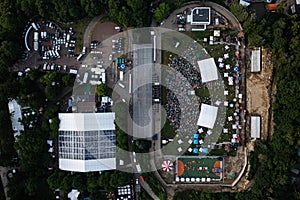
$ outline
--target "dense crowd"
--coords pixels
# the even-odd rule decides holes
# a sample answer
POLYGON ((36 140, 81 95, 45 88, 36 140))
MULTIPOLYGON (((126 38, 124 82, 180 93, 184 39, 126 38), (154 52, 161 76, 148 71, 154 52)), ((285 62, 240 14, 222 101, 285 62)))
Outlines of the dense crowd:
POLYGON ((202 86, 201 85, 201 76, 199 71, 195 69, 191 63, 187 60, 182 57, 174 56, 170 56, 170 62, 169 66, 173 68, 184 76, 193 88, 202 86))
POLYGON ((193 90, 198 87, 204 87, 201 84, 201 76, 199 71, 190 63, 182 57, 174 56, 170 56, 170 62, 166 79, 166 83, 168 88, 167 93, 167 97, 168 101, 165 106, 167 113, 167 117, 169 121, 171 126, 176 130, 181 129, 178 131, 181 135, 188 136, 197 130, 195 126, 199 112, 199 97, 188 94, 193 90))

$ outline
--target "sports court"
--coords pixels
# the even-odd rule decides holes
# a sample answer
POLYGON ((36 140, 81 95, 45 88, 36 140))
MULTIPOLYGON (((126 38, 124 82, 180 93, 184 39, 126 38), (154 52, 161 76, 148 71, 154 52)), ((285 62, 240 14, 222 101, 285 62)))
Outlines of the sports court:
POLYGON ((177 157, 176 162, 176 182, 219 182, 219 181, 223 180, 224 162, 223 157, 209 157, 189 156, 185 156, 183 157, 177 157))

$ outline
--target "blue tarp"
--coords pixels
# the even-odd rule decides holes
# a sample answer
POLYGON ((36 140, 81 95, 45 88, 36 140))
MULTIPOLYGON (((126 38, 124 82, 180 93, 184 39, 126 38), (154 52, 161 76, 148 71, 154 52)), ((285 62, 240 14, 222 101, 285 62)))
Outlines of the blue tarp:
POLYGON ((237 72, 238 72, 238 67, 236 67, 238 66, 234 67, 234 71, 237 72))
POLYGON ((202 151, 204 153, 208 153, 208 148, 203 148, 202 151))
POLYGON ((199 141, 198 140, 194 140, 194 144, 198 144, 199 141))
POLYGON ((194 134, 194 139, 198 139, 199 135, 198 134, 194 134))

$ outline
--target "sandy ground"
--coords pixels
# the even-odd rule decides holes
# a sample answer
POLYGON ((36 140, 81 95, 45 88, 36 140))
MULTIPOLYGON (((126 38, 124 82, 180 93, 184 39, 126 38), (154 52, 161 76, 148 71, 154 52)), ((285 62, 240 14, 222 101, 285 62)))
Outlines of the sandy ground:
POLYGON ((268 124, 269 118, 270 98, 269 91, 271 87, 271 79, 273 68, 272 64, 271 64, 270 60, 271 55, 268 50, 262 48, 262 69, 260 73, 252 73, 247 80, 247 104, 248 110, 250 115, 257 115, 261 116, 261 139, 267 139, 269 130, 268 129, 268 124))
POLYGON ((92 40, 102 41, 112 36, 113 35, 118 33, 115 29, 115 28, 117 25, 115 23, 111 22, 104 22, 102 23, 97 23, 92 32, 92 40))

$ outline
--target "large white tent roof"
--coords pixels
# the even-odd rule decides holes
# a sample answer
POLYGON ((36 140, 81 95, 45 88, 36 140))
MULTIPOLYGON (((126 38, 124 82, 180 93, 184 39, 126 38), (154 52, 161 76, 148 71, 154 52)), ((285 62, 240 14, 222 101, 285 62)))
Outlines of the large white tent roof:
POLYGON ((87 160, 63 159, 59 159, 59 168, 62 170, 68 171, 85 172, 101 171, 110 170, 116 169, 116 158, 109 158, 105 159, 87 160))
POLYGON ((197 125, 200 126, 212 129, 213 128, 217 117, 218 107, 212 106, 205 104, 201 104, 201 109, 198 120, 197 125))
POLYGON ((62 131, 66 131, 70 130, 74 131, 78 131, 109 130, 115 130, 114 120, 115 118, 115 113, 109 112, 111 113, 59 113, 60 125, 59 130, 62 131))
POLYGON ((215 62, 213 58, 207 58, 209 59, 200 60, 202 61, 197 61, 200 70, 202 81, 203 82, 207 82, 215 80, 219 79, 218 78, 218 73, 217 68, 215 62))
POLYGON ((102 171, 116 169, 116 150, 115 127, 114 123, 115 113, 60 113, 59 116, 60 121, 59 136, 59 167, 61 170, 81 172, 102 171))
POLYGON ((260 128, 261 124, 260 117, 258 116, 251 116, 251 138, 260 138, 260 132, 261 132, 260 128))
POLYGON ((251 72, 260 72, 261 70, 261 53, 260 49, 256 50, 253 50, 251 53, 251 72))

